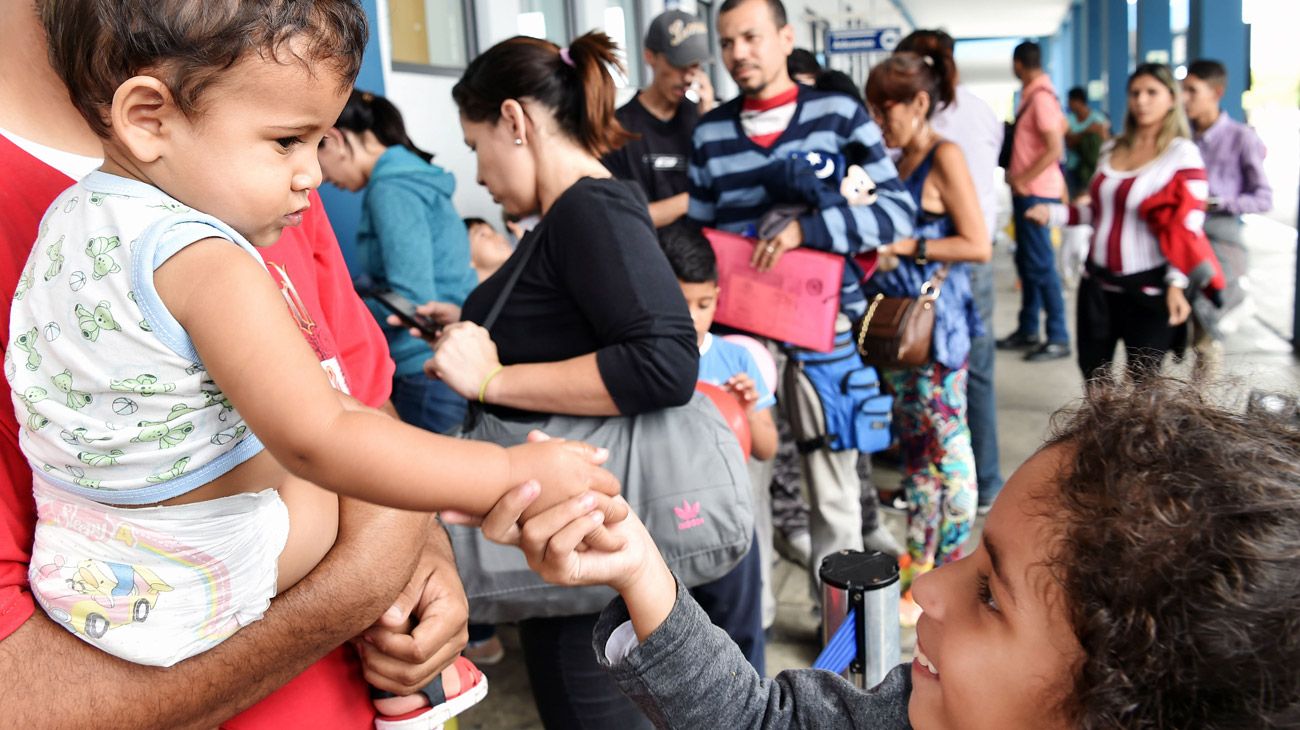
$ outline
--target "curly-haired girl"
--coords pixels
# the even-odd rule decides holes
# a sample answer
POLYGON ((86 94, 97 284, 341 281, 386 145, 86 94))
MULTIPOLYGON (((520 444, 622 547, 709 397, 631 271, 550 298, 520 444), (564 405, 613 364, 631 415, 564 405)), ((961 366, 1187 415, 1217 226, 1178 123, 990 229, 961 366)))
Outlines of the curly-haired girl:
POLYGON ((597 623, 594 648, 625 690, 660 727, 831 728, 1282 728, 1300 721, 1300 428, 1266 413, 1226 409, 1199 387, 1157 377, 1139 385, 1098 384, 1079 407, 1057 415, 1055 435, 1011 479, 988 517, 979 548, 970 556, 918 578, 913 592, 923 608, 912 666, 899 666, 871 691, 860 691, 838 676, 818 670, 791 670, 771 680, 759 678, 724 634, 712 627, 660 560, 644 530, 634 519, 612 528, 628 541, 619 553, 574 552, 583 537, 598 523, 577 501, 566 502, 524 523, 521 543, 531 562, 549 580, 563 583, 606 582, 622 593, 597 623))

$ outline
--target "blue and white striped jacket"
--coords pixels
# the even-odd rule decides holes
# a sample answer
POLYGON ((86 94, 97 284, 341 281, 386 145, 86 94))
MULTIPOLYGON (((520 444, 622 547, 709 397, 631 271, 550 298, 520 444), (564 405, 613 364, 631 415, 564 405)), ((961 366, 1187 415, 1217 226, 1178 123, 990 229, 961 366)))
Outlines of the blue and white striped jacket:
POLYGON ((859 286, 863 272, 850 256, 911 236, 916 213, 914 202, 899 179, 894 164, 885 151, 880 130, 857 101, 844 94, 819 91, 800 84, 793 121, 769 149, 757 145, 745 135, 740 125, 741 96, 705 114, 694 131, 690 173, 688 217, 699 223, 743 235, 752 235, 760 218, 776 204, 805 202, 773 200, 764 184, 766 177, 786 168, 778 164, 795 153, 816 152, 836 156, 851 142, 862 143, 870 152, 863 168, 877 185, 878 201, 870 206, 830 206, 799 218, 806 247, 849 256, 842 287, 841 310, 854 319, 865 312, 865 299, 859 286))

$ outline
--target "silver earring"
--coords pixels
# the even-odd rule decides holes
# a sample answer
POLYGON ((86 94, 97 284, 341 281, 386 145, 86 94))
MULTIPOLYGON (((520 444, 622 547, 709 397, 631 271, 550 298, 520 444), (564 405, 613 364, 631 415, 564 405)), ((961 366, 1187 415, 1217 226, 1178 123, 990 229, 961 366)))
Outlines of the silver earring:
POLYGON ((515 145, 520 146, 523 144, 523 140, 520 138, 516 138, 514 141, 515 145))

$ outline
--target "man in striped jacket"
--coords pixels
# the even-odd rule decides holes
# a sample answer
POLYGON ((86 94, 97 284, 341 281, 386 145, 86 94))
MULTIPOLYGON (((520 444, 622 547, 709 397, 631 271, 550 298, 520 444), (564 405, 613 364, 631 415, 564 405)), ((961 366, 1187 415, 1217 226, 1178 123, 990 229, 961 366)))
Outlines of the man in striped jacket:
MULTIPOLYGON (((726 0, 720 7, 717 23, 724 64, 743 93, 704 116, 694 131, 687 216, 701 224, 756 237, 760 219, 777 204, 805 202, 775 198, 771 190, 782 186, 772 178, 792 171, 791 157, 820 162, 843 159, 842 151, 853 142, 868 150, 862 166, 876 185, 878 200, 870 206, 835 205, 812 210, 792 218, 779 232, 769 232, 756 246, 752 264, 761 271, 771 269, 787 251, 803 246, 848 257, 843 281, 837 342, 847 340, 849 320, 863 315, 867 306, 859 285, 863 273, 851 256, 912 235, 915 208, 883 146, 881 132, 857 101, 843 94, 823 92, 792 82, 785 62, 794 45, 794 34, 780 0, 726 0)), ((804 472, 811 498, 812 565, 814 574, 823 557, 839 549, 862 549, 860 489, 856 468, 857 452, 851 449, 831 451, 823 409, 844 408, 843 395, 815 387, 817 364, 792 367, 801 353, 793 350, 778 394, 803 456, 804 472)))

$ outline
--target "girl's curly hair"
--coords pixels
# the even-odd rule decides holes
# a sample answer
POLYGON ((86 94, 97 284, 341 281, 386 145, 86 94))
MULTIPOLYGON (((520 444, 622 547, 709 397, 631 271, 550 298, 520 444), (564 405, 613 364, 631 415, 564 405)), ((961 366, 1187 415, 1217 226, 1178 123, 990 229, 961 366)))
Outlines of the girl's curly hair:
POLYGON ((1074 680, 1069 710, 1079 728, 1195 728, 1200 729, 1300 727, 1300 428, 1266 412, 1230 410, 1214 402, 1204 386, 1158 377, 1137 385, 1097 383, 1081 406, 1056 414, 1051 442, 1069 449, 1059 477, 1058 523, 1064 526, 1050 563, 1067 596, 1074 631, 1086 655, 1074 680))

